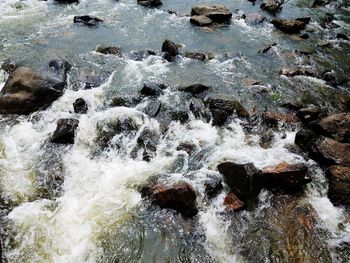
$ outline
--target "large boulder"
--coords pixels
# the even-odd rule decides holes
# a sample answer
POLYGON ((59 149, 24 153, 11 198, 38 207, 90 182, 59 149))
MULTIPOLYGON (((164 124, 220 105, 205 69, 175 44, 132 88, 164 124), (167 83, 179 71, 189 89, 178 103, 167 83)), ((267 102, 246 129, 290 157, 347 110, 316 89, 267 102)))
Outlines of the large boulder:
POLYGON ((333 139, 321 136, 313 142, 310 150, 313 158, 323 164, 336 164, 346 166, 350 166, 350 144, 346 143, 341 143, 333 139))
POLYGON ((205 16, 212 20, 214 22, 218 23, 222 23, 229 22, 232 16, 232 14, 230 10, 224 6, 222 5, 200 5, 198 6, 193 6, 191 12, 191 16, 205 16))
POLYGON ((160 184, 153 187, 150 191, 150 196, 154 201, 158 205, 162 208, 169 208, 174 210, 180 213, 186 217, 191 217, 195 216, 198 212, 196 201, 196 194, 193 188, 187 183, 183 182, 179 182, 172 185, 171 186, 161 185, 160 184))
POLYGON ((26 115, 41 109, 44 109, 48 107, 63 94, 66 83, 67 72, 71 67, 68 62, 61 60, 53 60, 39 72, 38 72, 26 67, 19 67, 10 75, 6 83, 0 93, 0 114, 22 114, 26 115))
POLYGON ((293 164, 281 163, 280 165, 267 167, 261 170, 262 174, 266 181, 266 188, 280 188, 286 192, 296 192, 302 190, 303 186, 311 182, 311 179, 308 173, 308 170, 305 164, 293 164))
POLYGON ((324 118, 317 122, 311 124, 311 126, 315 132, 316 132, 332 138, 340 142, 343 142, 350 143, 350 113, 341 113, 337 114, 334 114, 325 118, 324 118))
POLYGON ((240 164, 232 162, 225 162, 218 165, 218 169, 221 174, 223 174, 226 184, 237 194, 239 198, 241 198, 245 201, 257 197, 264 185, 264 180, 260 172, 256 168, 253 163, 240 164))
POLYGON ((290 34, 298 33, 302 30, 304 30, 308 22, 308 20, 302 19, 279 19, 275 18, 277 19, 273 19, 271 23, 278 29, 286 33, 292 33, 290 34))
POLYGON ((335 165, 331 166, 327 169, 326 174, 329 180, 329 185, 328 196, 329 198, 334 204, 339 205, 345 205, 349 206, 350 204, 350 167, 347 167, 335 165))
POLYGON ((65 144, 73 144, 75 136, 76 130, 80 122, 76 119, 69 118, 67 119, 59 119, 57 123, 57 127, 52 136, 49 140, 54 143, 65 144))

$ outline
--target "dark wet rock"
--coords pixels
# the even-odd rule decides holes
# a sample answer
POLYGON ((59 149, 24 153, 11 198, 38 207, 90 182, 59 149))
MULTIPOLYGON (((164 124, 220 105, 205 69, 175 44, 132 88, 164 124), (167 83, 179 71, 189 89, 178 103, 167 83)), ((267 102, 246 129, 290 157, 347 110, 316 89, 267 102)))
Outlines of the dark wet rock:
POLYGON ((179 144, 176 149, 178 151, 184 151, 188 153, 190 155, 191 155, 196 151, 197 147, 195 144, 187 142, 183 142, 179 144))
POLYGON ((277 43, 273 43, 264 48, 258 51, 259 54, 264 53, 270 52, 269 51, 273 48, 271 47, 277 46, 277 43))
POLYGON ((269 127, 277 127, 279 122, 286 124, 292 124, 299 123, 300 121, 298 117, 297 117, 292 113, 271 112, 264 112, 261 114, 261 118, 263 122, 263 124, 269 127))
POLYGON ((205 196, 209 199, 216 197, 223 189, 222 179, 216 176, 208 176, 208 180, 206 180, 204 184, 205 190, 204 189, 205 196))
POLYGON ((281 107, 291 110, 296 111, 302 108, 304 106, 300 103, 295 101, 287 101, 283 103, 282 102, 281 107))
POLYGON ((342 33, 337 33, 336 38, 345 40, 349 40, 349 37, 346 35, 342 33))
POLYGON ((143 148, 144 149, 143 154, 143 160, 149 162, 156 155, 155 153, 157 149, 157 145, 159 140, 159 136, 157 132, 153 130, 152 131, 149 127, 145 127, 141 132, 138 138, 137 137, 137 142, 138 146, 143 148))
POLYGON ((331 1, 329 0, 313 0, 310 6, 312 8, 324 7, 326 5, 331 1))
POLYGON ((67 72, 71 67, 68 62, 61 60, 52 60, 47 67, 43 68, 41 72, 36 72, 29 68, 23 67, 17 68, 9 77, 0 93, 0 114, 29 114, 38 110, 47 108, 57 99, 62 95, 66 86, 66 80, 67 72))
POLYGON ((307 22, 308 24, 309 18, 301 18, 299 19, 273 19, 271 22, 276 28, 286 33, 290 33, 291 34, 295 33, 299 33, 300 31, 305 29, 307 22))
POLYGON ((194 84, 189 86, 183 87, 182 87, 178 90, 190 93, 193 95, 197 95, 211 89, 211 88, 212 87, 201 84, 194 84))
POLYGON ((120 47, 108 47, 100 46, 96 48, 96 52, 101 53, 107 55, 107 54, 121 56, 121 52, 120 47))
POLYGON ((213 95, 215 96, 208 97, 205 102, 208 106, 211 112, 213 120, 213 125, 216 126, 220 126, 224 124, 227 120, 229 116, 233 114, 234 112, 236 113, 238 117, 248 118, 250 116, 248 111, 245 109, 241 103, 229 96, 219 95, 213 95))
POLYGON ((273 167, 267 167, 261 170, 262 176, 266 179, 266 188, 273 188, 275 187, 280 188, 286 192, 297 192, 301 190, 304 186, 312 181, 308 173, 308 169, 306 165, 302 164, 292 164, 282 163, 278 165, 273 167))
POLYGON ((188 183, 180 182, 170 186, 160 185, 154 186, 151 190, 151 197, 157 205, 158 205, 162 208, 169 208, 174 210, 180 213, 185 217, 191 217, 195 216, 198 212, 196 201, 196 194, 193 188, 188 183))
POLYGON ((271 148, 275 140, 275 136, 272 130, 265 130, 267 131, 263 131, 260 137, 259 142, 260 147, 264 148, 265 149, 271 148))
POLYGON ((140 5, 150 7, 157 7, 162 5, 162 1, 160 0, 137 0, 137 3, 140 5))
POLYGON ((329 183, 328 196, 332 203, 336 204, 337 205, 345 205, 350 206, 350 167, 347 167, 335 165, 330 167, 326 170, 326 174, 328 178, 329 183))
POLYGON ((338 114, 334 114, 311 124, 310 125, 315 132, 332 138, 340 142, 350 143, 350 113, 340 113, 338 114))
POLYGON ((295 144, 299 146, 303 151, 308 151, 312 145, 313 141, 315 140, 317 136, 313 131, 305 129, 302 129, 296 133, 295 140, 295 144))
POLYGON ((346 166, 350 166, 350 144, 346 143, 340 143, 333 139, 321 136, 321 137, 315 140, 312 145, 310 150, 311 152, 311 156, 317 161, 323 164, 336 164, 346 166))
POLYGON ((116 96, 111 99, 110 106, 113 107, 134 107, 139 103, 141 102, 141 98, 139 96, 125 95, 119 95, 121 96, 116 96))
POLYGON ((174 14, 174 15, 178 15, 176 11, 170 10, 165 9, 165 10, 162 11, 166 12, 171 15, 174 14))
POLYGON ((264 182, 260 172, 256 169, 253 163, 239 164, 231 162, 225 162, 218 165, 218 169, 221 174, 223 174, 226 184, 244 201, 249 199, 256 198, 260 192, 263 186, 264 182))
POLYGON ((282 5, 276 0, 263 0, 262 4, 260 6, 261 9, 272 14, 274 14, 278 12, 282 9, 282 5))
POLYGON ((207 59, 207 56, 205 54, 197 52, 187 52, 183 54, 184 57, 192 59, 197 60, 203 61, 207 59))
POLYGON ((5 60, 7 61, 3 62, 0 68, 0 69, 5 71, 6 73, 11 74, 19 67, 16 62, 9 60, 5 60))
POLYGON ((74 140, 77 127, 78 129, 79 121, 76 119, 69 118, 67 119, 59 119, 57 122, 57 126, 55 131, 50 139, 50 142, 54 143, 65 144, 74 144, 74 140))
POLYGON ((162 90, 159 86, 158 84, 152 83, 147 83, 149 84, 144 84, 141 90, 140 89, 140 94, 146 96, 158 96, 162 94, 162 90))
POLYGON ((213 22, 210 18, 204 15, 192 15, 190 19, 190 23, 198 26, 210 26, 213 22))
POLYGON ((196 118, 203 118, 209 121, 210 117, 210 114, 204 104, 202 100, 201 99, 193 98, 190 104, 190 110, 196 118))
POLYGON ((84 114, 88 111, 88 106, 85 100, 81 98, 78 98, 73 104, 74 111, 75 113, 84 114))
POLYGON ((335 86, 337 86, 337 79, 336 75, 334 71, 327 71, 323 74, 322 79, 325 81, 329 84, 335 86))
POLYGON ((161 106, 161 102, 157 99, 155 98, 151 98, 144 109, 143 110, 145 113, 151 117, 156 117, 160 111, 161 106))
POLYGON ((224 198, 224 204, 226 213, 227 212, 233 212, 238 211, 244 208, 245 204, 236 196, 234 192, 230 191, 232 192, 227 193, 229 194, 224 198))
POLYGON ((79 3, 79 0, 53 0, 56 2, 65 4, 78 3, 79 3))
POLYGON ((100 86, 107 77, 107 75, 93 69, 91 69, 87 67, 82 67, 84 68, 79 68, 79 70, 76 76, 72 76, 74 81, 75 81, 80 84, 77 88, 77 89, 81 88, 85 89, 85 90, 94 88, 100 86))
POLYGON ((258 13, 252 13, 245 15, 245 19, 244 17, 246 23, 251 25, 255 25, 263 22, 266 18, 260 14, 258 13))
POLYGON ((303 123, 307 124, 320 118, 321 112, 321 108, 317 106, 311 105, 309 107, 300 109, 297 111, 296 115, 303 123))
POLYGON ((133 60, 137 61, 141 61, 149 57, 150 56, 154 56, 158 54, 155 51, 151 50, 142 50, 140 51, 132 52, 130 58, 133 60))
POLYGON ((103 20, 97 17, 88 15, 84 15, 82 16, 74 16, 73 22, 76 23, 83 24, 89 26, 96 26, 103 22, 103 20))
POLYGON ((232 14, 230 10, 224 6, 222 5, 200 5, 198 6, 193 6, 191 12, 191 16, 205 16, 212 20, 214 22, 218 23, 222 23, 229 22, 232 16, 232 14))
POLYGON ((168 39, 164 41, 162 45, 162 52, 167 52, 171 55, 175 56, 179 54, 179 52, 178 48, 176 44, 170 40, 168 40, 168 39))

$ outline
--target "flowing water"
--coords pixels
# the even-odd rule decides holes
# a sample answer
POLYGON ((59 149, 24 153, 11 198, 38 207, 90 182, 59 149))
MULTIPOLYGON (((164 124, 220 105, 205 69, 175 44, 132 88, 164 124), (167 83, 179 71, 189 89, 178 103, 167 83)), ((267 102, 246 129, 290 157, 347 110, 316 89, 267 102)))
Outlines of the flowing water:
MULTIPOLYGON (((336 33, 350 34, 350 11, 348 7, 337 10, 324 8, 310 10, 308 0, 290 0, 283 8, 280 17, 312 17, 310 39, 297 40, 276 30, 267 22, 257 25, 247 25, 243 19, 233 19, 230 25, 211 31, 190 25, 188 14, 192 6, 199 3, 221 3, 233 10, 238 9, 245 13, 260 12, 271 19, 269 15, 259 9, 260 2, 254 5, 246 0, 196 1, 164 1, 162 8, 150 9, 140 6, 133 0, 81 0, 79 4, 61 5, 52 1, 26 0, 0 0, 0 65, 8 60, 35 68, 56 57, 68 60, 73 65, 66 92, 46 110, 27 116, 0 117, 0 206, 2 247, 5 262, 247 262, 350 262, 350 217, 345 209, 333 206, 327 197, 327 183, 323 171, 316 163, 288 150, 287 145, 293 144, 298 125, 291 125, 275 131, 273 144, 267 149, 259 146, 259 133, 246 134, 242 121, 235 119, 225 128, 218 128, 191 115, 187 123, 171 122, 166 133, 160 137, 155 156, 150 162, 143 161, 141 155, 134 159, 129 157, 137 143, 136 139, 144 127, 148 127, 157 134, 162 134, 159 122, 142 113, 142 103, 134 108, 106 106, 113 96, 123 94, 136 94, 145 82, 163 83, 169 87, 159 99, 173 109, 189 104, 176 87, 197 83, 212 85, 214 93, 234 94, 250 111, 276 110, 282 102, 292 100, 324 106, 331 112, 344 109, 343 101, 350 93, 345 86, 332 87, 320 79, 302 76, 291 79, 279 76, 278 71, 283 66, 296 65, 321 71, 325 69, 333 70, 340 76, 350 78, 350 41, 333 39, 336 33), (204 183, 208 176, 220 176, 215 167, 225 159, 240 162, 252 162, 259 168, 282 163, 305 163, 312 172, 313 180, 302 197, 276 196, 266 190, 260 193, 256 208, 231 214, 224 213, 223 199, 229 190, 225 187, 223 192, 209 202, 204 196, 204 183), (162 210, 142 198, 139 189, 155 178, 169 184, 181 180, 190 183, 196 191, 199 213, 194 219, 185 219, 171 210, 162 210), (181 58, 171 63, 165 61, 159 56, 151 56, 140 62, 129 58, 130 52, 148 49, 160 50, 163 41, 168 38, 182 45, 184 50, 210 52, 215 58, 205 62, 181 58), (58 119, 68 117, 80 118, 74 145, 56 145, 48 142, 58 119), (110 148, 99 145, 99 127, 107 127, 116 120, 131 120, 137 129, 114 135, 110 148), (104 19, 105 23, 95 28, 73 24, 73 15, 94 15, 104 19), (83 89, 78 76, 83 68, 91 78, 98 76, 103 82, 92 89, 83 89), (103 55, 94 51, 98 45, 121 46, 123 56, 103 55), (334 13, 334 20, 340 27, 327 31, 317 25, 327 12, 334 13), (74 113, 72 104, 78 97, 88 101, 89 109, 86 115, 78 115, 74 113), (191 159, 186 152, 176 149, 180 143, 192 143, 197 147, 200 157, 191 159), (310 213, 316 220, 314 227, 304 227, 297 218, 310 213), (258 79, 265 84, 262 91, 244 85, 245 79, 258 79), (291 55, 295 49, 312 51, 313 55, 307 58, 291 55), (329 40, 334 47, 328 49, 316 46, 319 40, 329 40), (257 54, 259 50, 273 43, 278 42, 268 54, 257 54), (225 53, 231 54, 228 59, 219 59, 225 53), (179 15, 170 14, 164 10, 175 10, 179 15)), ((8 74, 0 70, 0 88, 4 85, 8 74)))

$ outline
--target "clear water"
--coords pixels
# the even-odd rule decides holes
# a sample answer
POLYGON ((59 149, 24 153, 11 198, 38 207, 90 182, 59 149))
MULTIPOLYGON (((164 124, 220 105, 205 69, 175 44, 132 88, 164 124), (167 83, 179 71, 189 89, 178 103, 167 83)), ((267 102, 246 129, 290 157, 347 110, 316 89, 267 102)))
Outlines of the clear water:
MULTIPOLYGON (((228 1, 165 1, 160 9, 148 9, 137 5, 136 1, 92 0, 81 0, 79 5, 60 5, 50 1, 26 0, 0 0, 0 63, 9 60, 35 68, 48 60, 59 57, 73 63, 68 90, 50 108, 27 117, 0 117, 0 159, 1 221, 5 262, 243 262, 349 262, 350 233, 349 214, 341 208, 334 207, 327 198, 327 182, 322 171, 317 164, 287 150, 284 146, 293 143, 296 127, 285 128, 286 138, 278 131, 272 146, 266 150, 259 146, 259 135, 247 136, 239 120, 235 120, 226 128, 216 128, 191 116, 187 124, 171 123, 167 132, 160 140, 155 158, 150 162, 130 158, 130 153, 136 144, 137 135, 146 126, 159 133, 159 123, 143 114, 139 108, 105 107, 112 96, 123 94, 136 94, 146 80, 170 86, 159 99, 171 107, 176 107, 184 101, 183 95, 175 90, 179 86, 197 83, 213 85, 213 93, 234 94, 250 111, 275 110, 283 101, 294 100, 326 106, 332 111, 342 109, 342 101, 350 94, 345 86, 335 88, 316 78, 302 76, 290 79, 277 75, 282 66, 298 65, 319 70, 332 69, 344 77, 350 77, 350 57, 345 55, 350 50, 348 41, 336 42, 334 48, 327 50, 315 47, 320 39, 327 40, 337 32, 349 33, 349 9, 335 11, 339 28, 332 31, 318 30, 310 34, 309 40, 299 41, 274 29, 270 23, 250 26, 241 19, 234 19, 229 26, 211 31, 191 26, 188 16, 192 5, 200 3, 222 3, 232 10, 239 9, 245 13, 260 12, 259 3, 253 5, 246 0, 228 1), (312 171, 313 182, 308 188, 306 196, 282 201, 268 192, 261 192, 257 209, 229 215, 224 213, 223 199, 228 189, 208 203, 204 198, 204 182, 209 174, 219 175, 215 167, 223 160, 242 162, 252 162, 259 168, 284 162, 293 163, 305 162, 312 171), (158 175, 165 182, 187 181, 195 188, 200 212, 193 220, 187 220, 169 210, 161 210, 142 200, 138 189, 158 175), (141 62, 129 60, 130 52, 147 49, 159 50, 166 37, 182 45, 184 50, 210 52, 216 57, 226 53, 234 54, 233 58, 225 61, 215 59, 205 62, 181 59, 173 63, 164 62, 160 56, 152 56, 141 62), (96 141, 98 134, 97 123, 107 123, 130 117, 140 129, 134 133, 124 133, 113 139, 120 142, 121 148, 100 149, 96 141), (55 128, 57 119, 76 116, 80 122, 74 146, 56 146, 47 142, 55 128), (103 84, 91 90, 80 90, 75 77, 83 69, 92 70, 103 79, 103 84), (200 160, 196 160, 195 172, 187 153, 175 150, 180 142, 190 142, 206 153, 200 160), (106 21, 96 29, 72 24, 73 15, 95 15, 106 21), (309 229, 302 226, 297 219, 300 214, 290 217, 295 207, 302 211, 309 208, 316 213, 315 227, 309 229), (100 44, 121 46, 123 57, 107 56, 93 52, 100 44), (72 104, 78 98, 84 98, 89 104, 88 114, 79 116, 74 114, 72 104), (271 91, 262 93, 244 84, 245 79, 259 79, 271 91), (308 62, 290 55, 296 49, 315 51, 308 62), (259 50, 274 42, 278 43, 273 54, 256 54, 259 50), (167 14, 166 9, 178 12, 179 16, 167 14)), ((319 28, 316 23, 329 9, 308 9, 308 1, 289 1, 278 16, 285 17, 312 16, 312 26, 319 28)), ((0 88, 8 76, 0 71, 0 88)), ((273 17, 263 13, 269 20, 273 17)))

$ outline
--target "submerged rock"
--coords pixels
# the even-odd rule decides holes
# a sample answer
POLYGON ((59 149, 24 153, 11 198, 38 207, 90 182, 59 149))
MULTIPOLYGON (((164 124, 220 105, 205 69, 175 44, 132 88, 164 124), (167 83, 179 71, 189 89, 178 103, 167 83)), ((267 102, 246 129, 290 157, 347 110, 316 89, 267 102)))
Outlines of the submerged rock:
POLYGON ((328 196, 332 203, 336 204, 337 205, 345 205, 350 206, 350 167, 347 167, 335 165, 330 167, 326 170, 326 174, 328 178, 329 183, 328 196))
POLYGON ((155 98, 151 98, 144 109, 143 108, 143 112, 151 117, 156 117, 160 111, 161 106, 161 102, 157 99, 155 98))
POLYGON ((271 23, 278 29, 286 33, 291 33, 291 34, 295 33, 299 33, 300 31, 305 29, 307 22, 308 24, 309 19, 307 18, 302 18, 300 19, 273 19, 271 23))
POLYGON ((196 194, 193 188, 187 183, 183 182, 179 182, 174 184, 170 186, 161 185, 157 185, 151 189, 151 197, 157 205, 158 205, 162 208, 168 208, 173 209, 181 214, 186 217, 191 217, 195 216, 198 212, 196 201, 196 194))
POLYGON ((141 102, 141 98, 139 96, 125 95, 119 95, 121 96, 116 96, 111 99, 110 106, 113 107, 134 107, 139 103, 141 102))
POLYGON ((197 95, 211 89, 211 88, 212 87, 201 84, 194 84, 189 86, 183 87, 182 87, 178 90, 190 93, 193 95, 197 95))
POLYGON ((121 52, 120 47, 106 47, 100 46, 96 48, 96 52, 101 53, 106 55, 109 54, 114 55, 121 56, 121 52))
POLYGON ((145 127, 142 131, 137 139, 138 146, 143 148, 144 149, 143 156, 143 160, 149 162, 155 155, 157 148, 159 137, 158 133, 152 130, 148 127, 145 127))
POLYGON ((245 206, 244 202, 243 202, 236 196, 234 192, 230 191, 232 192, 227 193, 229 194, 224 198, 224 201, 225 211, 230 212, 234 212, 240 210, 245 206))
POLYGON ((265 177, 266 183, 265 183, 268 188, 276 187, 280 188, 286 192, 297 192, 301 190, 304 186, 312 181, 309 175, 308 176, 308 171, 307 167, 303 164, 292 164, 282 163, 278 165, 273 167, 267 167, 261 170, 262 176, 265 177))
POLYGON ((74 111, 75 113, 84 114, 88 111, 88 106, 84 99, 80 98, 78 98, 73 104, 74 111))
POLYGON ((0 93, 0 114, 29 114, 38 110, 47 108, 57 99, 63 94, 66 83, 67 72, 71 67, 68 62, 61 60, 54 60, 40 72, 36 72, 29 68, 23 67, 17 68, 9 77, 6 83, 0 93))
POLYGON ((73 144, 75 136, 76 130, 80 122, 76 119, 69 118, 67 119, 59 119, 57 123, 57 127, 52 136, 50 139, 50 142, 62 144, 73 144))
POLYGON ((219 23, 224 23, 229 22, 232 16, 232 14, 230 10, 224 6, 222 5, 198 5, 200 6, 196 6, 192 7, 191 14, 192 18, 194 16, 205 16, 207 17, 214 22, 219 23))
POLYGON ((163 4, 161 0, 137 0, 137 3, 140 5, 148 7, 157 7, 162 5, 163 4))
POLYGON ((79 0, 54 0, 55 2, 67 4, 75 3, 79 3, 79 0))
POLYGON ((150 56, 154 56, 158 54, 155 51, 151 50, 142 50, 140 51, 132 52, 130 56, 131 59, 137 61, 141 61, 149 57, 150 56))
POLYGON ((150 83, 148 84, 144 84, 141 90, 140 89, 140 94, 146 96, 158 96, 162 94, 162 90, 159 86, 159 85, 154 83, 150 83))
POLYGON ((255 25, 263 22, 266 18, 260 14, 258 13, 253 13, 245 15, 245 19, 244 17, 246 23, 251 25, 255 25))
POLYGON ((84 15, 82 16, 74 16, 73 22, 76 23, 83 24, 89 26, 96 26, 103 22, 103 20, 97 17, 88 15, 84 15))
POLYGON ((261 9, 272 14, 274 14, 278 12, 282 9, 282 5, 276 0, 263 0, 262 4, 260 6, 261 9))
POLYGON ((203 61, 207 59, 207 56, 205 54, 197 52, 187 52, 183 54, 184 57, 192 59, 197 60, 203 61))
POLYGON ((206 180, 204 184, 205 190, 204 189, 205 195, 206 197, 210 199, 215 197, 216 196, 223 190, 222 180, 218 177, 214 176, 208 176, 208 180, 206 180))

